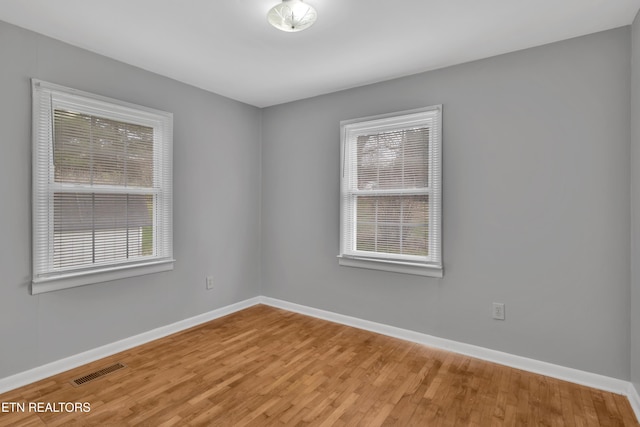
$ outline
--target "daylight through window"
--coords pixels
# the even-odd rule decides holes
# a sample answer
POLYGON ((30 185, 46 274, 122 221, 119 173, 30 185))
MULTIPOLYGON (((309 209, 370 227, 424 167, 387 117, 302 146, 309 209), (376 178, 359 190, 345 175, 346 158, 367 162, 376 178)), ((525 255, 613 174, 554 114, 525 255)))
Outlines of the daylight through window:
POLYGON ((340 263, 344 265, 388 270, 442 277, 440 225, 441 173, 440 113, 442 109, 438 106, 430 108, 352 121, 342 122, 341 230, 341 246, 340 263))
POLYGON ((34 266, 32 291, 36 293, 169 269, 172 263, 171 204, 171 146, 172 118, 170 114, 119 102, 34 80, 34 266))

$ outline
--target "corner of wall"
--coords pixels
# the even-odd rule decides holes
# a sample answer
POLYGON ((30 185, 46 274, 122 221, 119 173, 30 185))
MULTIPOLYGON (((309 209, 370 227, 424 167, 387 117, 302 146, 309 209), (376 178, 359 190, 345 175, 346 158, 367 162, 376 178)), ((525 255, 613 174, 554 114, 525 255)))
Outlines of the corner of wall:
POLYGON ((631 268, 630 293, 630 374, 636 397, 637 412, 640 408, 640 399, 638 395, 640 388, 640 262, 640 245, 638 244, 640 236, 640 123, 632 118, 640 115, 640 13, 637 13, 631 25, 631 70, 630 74, 631 78, 630 86, 631 90, 630 103, 630 171, 630 200, 631 216, 630 263, 631 268))
POLYGON ((262 217, 263 210, 262 206, 263 200, 263 120, 264 108, 260 108, 258 111, 258 151, 259 163, 258 180, 259 178, 258 187, 258 241, 259 249, 258 270, 260 273, 258 279, 259 281, 258 286, 260 295, 264 295, 263 278, 263 256, 264 252, 263 243, 263 224, 262 217))

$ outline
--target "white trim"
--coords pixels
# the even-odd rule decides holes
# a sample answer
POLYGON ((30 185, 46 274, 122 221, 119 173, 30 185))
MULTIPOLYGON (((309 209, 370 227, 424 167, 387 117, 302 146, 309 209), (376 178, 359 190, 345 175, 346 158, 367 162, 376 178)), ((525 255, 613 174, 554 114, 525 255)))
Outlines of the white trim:
MULTIPOLYGON (((32 78, 32 164, 32 280, 31 293, 35 294, 164 271, 173 270, 172 182, 173 113, 166 112, 50 83, 32 78), (56 192, 76 192, 98 194, 145 194, 153 197, 153 254, 135 261, 118 259, 107 262, 96 260, 86 265, 82 262, 65 269, 56 268, 54 257, 54 196, 56 192), (58 108, 153 128, 153 185, 148 188, 107 185, 71 184, 55 182, 53 158, 53 142, 54 112, 58 108)), ((95 241, 91 247, 95 255, 95 241)))
POLYGON ((510 354, 473 345, 458 342, 404 329, 306 306, 265 296, 258 296, 158 328, 109 344, 4 378, 0 379, 0 394, 120 352, 256 305, 262 304, 353 327, 461 354, 491 362, 623 395, 627 397, 638 421, 640 418, 640 395, 631 382, 510 354))
POLYGON ((396 261, 387 259, 361 258, 353 256, 343 255, 339 255, 338 258, 339 265, 344 266, 370 269, 409 274, 439 278, 443 278, 443 269, 440 267, 404 261, 396 261))
MULTIPOLYGON (((441 338, 422 333, 365 320, 340 314, 263 296, 260 300, 263 304, 353 327, 457 353, 515 368, 607 391, 629 396, 630 388, 630 382, 588 372, 536 360, 503 352, 441 338)), ((636 414, 639 420, 640 416, 637 410, 636 414)))
POLYGON ((345 266, 435 277, 443 277, 442 258, 441 200, 442 195, 442 103, 434 106, 340 121, 340 232, 339 265, 345 266), (429 196, 428 201, 429 214, 428 223, 429 236, 427 240, 429 257, 424 257, 420 260, 415 260, 416 256, 384 254, 372 251, 366 259, 356 249, 357 204, 355 200, 358 195, 403 195, 424 194, 429 196), (428 166, 429 172, 428 187, 412 189, 368 190, 360 190, 354 187, 354 178, 355 142, 358 136, 397 130, 404 130, 429 126, 429 140, 428 144, 429 156, 428 166), (393 257, 407 264, 400 265, 391 261, 393 257), (428 269, 418 264, 420 261, 429 263, 428 269), (377 258, 377 263, 370 261, 377 258))
POLYGON ((61 102, 66 102, 71 105, 78 104, 80 108, 89 108, 93 105, 94 112, 104 116, 105 113, 104 108, 110 109, 113 104, 117 105, 121 107, 119 114, 111 113, 115 116, 109 117, 118 120, 138 120, 139 124, 151 126, 157 122, 157 116, 162 116, 168 118, 173 119, 173 113, 160 110, 88 92, 52 83, 38 79, 32 77, 31 81, 33 86, 47 90, 56 92, 61 102))
POLYGON ((159 260, 155 259, 148 262, 137 264, 123 264, 105 268, 78 272, 72 272, 68 274, 61 274, 56 276, 40 278, 32 281, 31 290, 32 295, 75 287, 132 277, 173 270, 175 260, 171 259, 165 260, 159 260))
POLYGON ((627 392, 626 394, 628 398, 630 404, 632 408, 635 413, 637 420, 640 420, 640 397, 639 390, 632 384, 634 383, 629 383, 627 392))
POLYGON ((401 111, 368 116, 344 120, 340 121, 340 125, 348 126, 353 129, 359 130, 378 129, 384 126, 385 130, 392 129, 400 123, 400 128, 404 128, 408 124, 423 124, 425 120, 422 113, 442 110, 442 103, 436 105, 401 111))
POLYGON ((14 389, 49 377, 86 364, 114 354, 181 331, 250 307, 261 302, 261 297, 256 297, 223 307, 133 336, 62 359, 7 377, 0 379, 0 394, 14 389))

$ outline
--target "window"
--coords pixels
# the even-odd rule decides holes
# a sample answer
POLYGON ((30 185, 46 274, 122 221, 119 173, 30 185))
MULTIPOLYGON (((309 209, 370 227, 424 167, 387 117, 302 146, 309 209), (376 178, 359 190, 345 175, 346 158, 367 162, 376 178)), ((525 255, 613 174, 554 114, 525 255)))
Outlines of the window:
POLYGON ((33 79, 33 266, 32 289, 33 294, 173 269, 172 233, 172 114, 114 100, 33 79))
POLYGON ((442 277, 441 236, 441 105, 427 108, 341 122, 342 168, 341 181, 341 242, 339 263, 343 265, 438 277, 442 277))

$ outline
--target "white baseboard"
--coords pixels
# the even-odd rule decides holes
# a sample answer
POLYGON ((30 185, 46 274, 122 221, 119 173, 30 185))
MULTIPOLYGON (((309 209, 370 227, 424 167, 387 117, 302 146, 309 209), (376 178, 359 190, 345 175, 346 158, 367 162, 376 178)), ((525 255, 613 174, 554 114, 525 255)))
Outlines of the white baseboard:
POLYGON ((267 305, 334 322, 433 347, 446 350, 503 365, 583 385, 627 396, 630 401, 638 419, 640 420, 640 402, 635 392, 636 401, 634 406, 631 390, 636 391, 630 382, 601 375, 553 364, 494 350, 441 338, 422 333, 395 327, 314 308, 268 297, 261 297, 261 302, 267 305))
POLYGON ((630 404, 636 415, 636 417, 640 422, 640 393, 639 395, 640 390, 636 389, 636 387, 630 382, 627 393, 626 393, 629 400, 630 404))
POLYGON ((224 316, 260 303, 261 297, 256 297, 223 307, 186 319, 164 326, 90 350, 19 373, 5 378, 0 379, 0 394, 14 389, 46 378, 120 352, 175 333, 224 316))
POLYGON ((473 345, 458 342, 421 333, 314 308, 269 297, 260 296, 252 298, 158 328, 106 345, 4 378, 0 379, 0 394, 120 352, 224 316, 258 304, 263 304, 353 327, 465 355, 519 369, 627 396, 638 420, 640 420, 640 397, 637 390, 630 382, 601 375, 510 354, 473 345))

